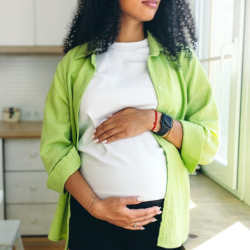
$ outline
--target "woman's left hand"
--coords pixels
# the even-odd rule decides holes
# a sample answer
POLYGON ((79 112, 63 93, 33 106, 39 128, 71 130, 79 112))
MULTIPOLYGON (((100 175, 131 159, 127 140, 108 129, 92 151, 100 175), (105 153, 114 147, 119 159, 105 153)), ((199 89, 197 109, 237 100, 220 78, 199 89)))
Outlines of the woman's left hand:
POLYGON ((101 123, 96 129, 94 135, 93 140, 98 139, 98 142, 108 141, 105 143, 108 143, 124 138, 132 137, 152 129, 154 118, 154 114, 153 109, 139 109, 132 107, 127 107, 113 114, 106 120, 101 123))

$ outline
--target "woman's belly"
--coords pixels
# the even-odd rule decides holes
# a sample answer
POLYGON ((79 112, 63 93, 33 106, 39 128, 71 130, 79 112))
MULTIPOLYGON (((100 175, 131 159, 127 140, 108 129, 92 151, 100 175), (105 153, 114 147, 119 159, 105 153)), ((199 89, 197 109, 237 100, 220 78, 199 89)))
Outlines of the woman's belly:
POLYGON ((92 135, 94 131, 94 127, 89 127, 85 132, 79 144, 79 148, 81 159, 81 163, 80 172, 97 195, 101 198, 105 198, 111 196, 141 196, 145 201, 150 200, 161 199, 165 197, 167 179, 166 158, 163 150, 156 140, 151 132, 147 131, 139 135, 133 137, 121 139, 112 142, 108 144, 100 143, 95 143, 92 139, 92 135))

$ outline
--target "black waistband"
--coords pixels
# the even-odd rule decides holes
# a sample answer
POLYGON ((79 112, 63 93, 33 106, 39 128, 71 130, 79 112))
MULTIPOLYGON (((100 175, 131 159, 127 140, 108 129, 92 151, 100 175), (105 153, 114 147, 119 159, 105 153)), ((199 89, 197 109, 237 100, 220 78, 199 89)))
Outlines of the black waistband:
MULTIPOLYGON (((164 200, 165 199, 158 199, 156 200, 144 201, 137 204, 128 204, 127 207, 130 208, 146 208, 154 206, 161 206, 159 207, 163 208, 164 200)), ((77 206, 82 208, 82 207, 76 199, 71 195, 71 197, 70 202, 72 206, 77 207, 77 206)))
POLYGON ((146 208, 154 206, 158 206, 163 207, 164 201, 164 199, 159 199, 155 200, 146 201, 136 204, 130 204, 126 206, 129 208, 146 208))

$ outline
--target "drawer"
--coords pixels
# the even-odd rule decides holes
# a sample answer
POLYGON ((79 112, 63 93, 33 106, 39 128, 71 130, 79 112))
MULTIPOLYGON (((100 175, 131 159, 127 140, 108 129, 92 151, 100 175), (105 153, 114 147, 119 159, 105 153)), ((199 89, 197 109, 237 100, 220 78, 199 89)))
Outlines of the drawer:
POLYGON ((6 211, 7 219, 19 219, 21 222, 20 231, 21 235, 47 235, 49 230, 50 225, 52 221, 54 213, 55 213, 57 204, 23 204, 25 205, 17 204, 7 204, 6 207, 6 211))
POLYGON ((51 190, 46 187, 46 182, 48 177, 47 172, 30 172, 28 171, 24 172, 5 172, 6 190, 6 203, 40 203, 49 202, 53 203, 57 202, 59 195, 56 191, 51 190))
POLYGON ((42 161, 40 157, 40 139, 28 139, 24 138, 26 139, 6 139, 5 142, 5 170, 7 171, 38 170, 45 170, 42 161))

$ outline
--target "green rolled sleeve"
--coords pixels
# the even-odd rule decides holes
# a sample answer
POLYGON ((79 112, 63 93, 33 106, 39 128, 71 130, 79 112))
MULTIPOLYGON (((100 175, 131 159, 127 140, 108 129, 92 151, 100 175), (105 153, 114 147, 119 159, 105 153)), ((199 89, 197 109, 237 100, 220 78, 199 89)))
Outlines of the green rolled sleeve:
POLYGON ((66 89, 67 73, 68 61, 65 55, 58 64, 54 75, 53 80, 47 95, 44 108, 41 138, 40 143, 40 156, 48 174, 47 187, 59 193, 66 192, 64 185, 66 181, 80 166, 80 157, 72 141, 72 132, 70 119, 68 95, 66 89))
POLYGON ((192 57, 191 61, 187 62, 187 59, 182 58, 183 68, 183 77, 186 82, 187 92, 187 107, 184 119, 179 119, 183 130, 182 145, 179 151, 182 159, 187 169, 192 174, 199 163, 201 165, 206 165, 212 162, 219 147, 219 119, 217 106, 214 99, 212 87, 204 70, 193 50, 192 52, 192 57))

